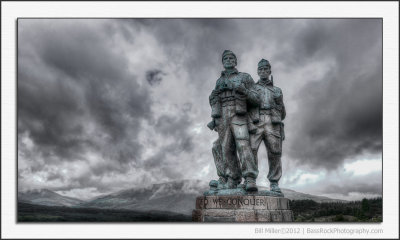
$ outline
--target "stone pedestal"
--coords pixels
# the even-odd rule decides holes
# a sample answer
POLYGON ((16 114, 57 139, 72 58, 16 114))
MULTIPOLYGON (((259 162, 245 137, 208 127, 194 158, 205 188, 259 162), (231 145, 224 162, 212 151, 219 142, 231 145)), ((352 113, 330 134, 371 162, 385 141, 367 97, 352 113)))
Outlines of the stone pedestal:
POLYGON ((196 198, 196 208, 192 213, 192 220, 196 222, 289 222, 293 221, 293 214, 289 207, 289 201, 287 198, 266 196, 248 195, 237 195, 239 196, 230 195, 228 196, 200 196, 196 198))

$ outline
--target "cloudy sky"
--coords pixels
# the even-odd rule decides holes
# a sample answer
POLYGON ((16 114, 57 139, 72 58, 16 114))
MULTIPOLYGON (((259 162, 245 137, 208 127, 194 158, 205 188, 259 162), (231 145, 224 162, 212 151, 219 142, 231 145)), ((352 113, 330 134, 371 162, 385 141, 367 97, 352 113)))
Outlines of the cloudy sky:
MULTIPOLYGON (((275 85, 282 89, 287 112, 285 123, 286 139, 283 145, 283 175, 279 185, 298 191, 344 199, 381 196, 382 189, 382 21, 377 19, 112 19, 18 19, 18 176, 19 190, 46 188, 71 196, 85 199, 123 189, 182 179, 200 179, 206 181, 217 178, 211 151, 212 143, 218 136, 205 126, 210 120, 209 96, 222 69, 221 54, 227 48, 238 55, 238 70, 249 73, 257 81, 256 65, 262 57, 271 61, 275 85)), ((265 147, 260 146, 258 185, 267 185, 267 161, 265 147)))

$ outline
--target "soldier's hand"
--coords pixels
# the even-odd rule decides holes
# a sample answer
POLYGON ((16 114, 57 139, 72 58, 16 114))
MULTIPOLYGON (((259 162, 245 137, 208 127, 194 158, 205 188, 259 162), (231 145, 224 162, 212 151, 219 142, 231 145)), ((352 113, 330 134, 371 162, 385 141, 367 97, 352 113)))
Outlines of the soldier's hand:
POLYGON ((240 94, 247 95, 248 90, 242 85, 238 85, 240 86, 236 87, 235 91, 239 93, 240 94))
POLYGON ((214 130, 216 126, 215 127, 215 123, 214 118, 212 121, 207 124, 207 126, 210 130, 214 130))

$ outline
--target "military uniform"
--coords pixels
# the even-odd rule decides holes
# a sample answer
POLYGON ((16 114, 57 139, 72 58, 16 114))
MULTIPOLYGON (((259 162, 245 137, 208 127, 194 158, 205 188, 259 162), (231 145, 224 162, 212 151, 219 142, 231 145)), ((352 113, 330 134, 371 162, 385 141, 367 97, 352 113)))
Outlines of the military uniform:
POLYGON ((230 178, 237 183, 240 183, 242 175, 246 179, 256 179, 258 175, 256 161, 251 151, 250 143, 250 139, 248 127, 248 116, 247 112, 248 106, 257 106, 259 102, 258 95, 254 88, 255 84, 253 80, 249 74, 239 72, 235 69, 229 71, 226 70, 221 73, 221 77, 217 81, 216 86, 210 97, 210 103, 212 107, 212 116, 214 119, 219 138, 214 144, 213 149, 214 159, 217 159, 216 162, 218 174, 226 179, 230 178), (246 93, 242 94, 235 90, 240 86, 246 88, 246 93), (237 160, 236 150, 238 153, 240 164, 237 160), (223 164, 218 164, 220 160, 223 164))
POLYGON ((273 86, 272 80, 259 80, 255 86, 256 90, 260 97, 260 107, 251 109, 250 111, 250 115, 256 128, 255 132, 250 136, 251 147, 257 162, 257 153, 262 140, 263 140, 267 150, 268 158, 269 172, 267 177, 271 184, 277 184, 282 174, 281 156, 282 152, 282 142, 284 139, 284 132, 282 120, 284 119, 286 114, 283 102, 283 95, 280 88, 273 86))

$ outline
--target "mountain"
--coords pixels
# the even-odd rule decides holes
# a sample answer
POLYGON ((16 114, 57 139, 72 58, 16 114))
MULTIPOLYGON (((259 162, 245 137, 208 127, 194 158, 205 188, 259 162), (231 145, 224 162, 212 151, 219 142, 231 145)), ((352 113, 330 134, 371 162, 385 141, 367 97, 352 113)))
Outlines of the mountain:
MULTIPOLYGON (((85 202, 80 204, 79 207, 122 209, 148 211, 153 210, 174 212, 184 214, 190 214, 195 207, 195 201, 196 197, 202 195, 208 188, 207 182, 196 180, 182 180, 178 181, 156 184, 142 188, 134 188, 121 191, 104 196, 99 197, 91 201, 85 202)), ((302 193, 287 189, 282 189, 285 196, 291 200, 299 200, 310 199, 319 203, 326 202, 344 202, 344 200, 331 199, 326 197, 313 195, 302 193)), ((260 190, 265 190, 268 188, 263 187, 259 187, 260 190)))
POLYGON ((52 191, 47 189, 37 189, 33 190, 29 190, 24 192, 18 192, 18 202, 21 202, 41 205, 50 206, 73 206, 81 204, 83 201, 78 199, 69 197, 63 196, 52 191))
POLYGON ((180 181, 176 181, 158 184, 154 184, 143 188, 135 188, 124 190, 108 195, 100 197, 91 201, 79 204, 79 207, 104 208, 137 210, 144 211, 149 211, 153 210, 174 212, 190 215, 195 206, 195 201, 196 197, 203 194, 203 193, 208 187, 208 183, 198 180, 182 180, 180 181))
POLYGON ((318 203, 322 203, 339 202, 349 202, 345 200, 344 200, 328 198, 328 197, 314 195, 298 192, 289 189, 281 188, 282 191, 285 197, 291 200, 312 200, 318 203))

